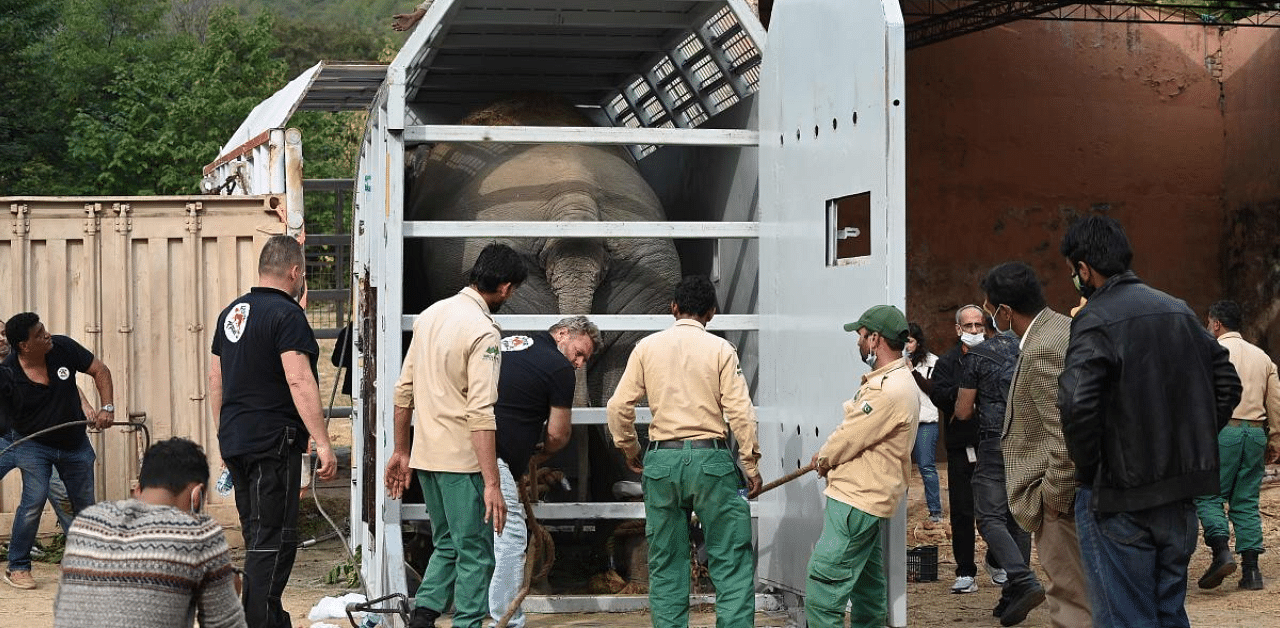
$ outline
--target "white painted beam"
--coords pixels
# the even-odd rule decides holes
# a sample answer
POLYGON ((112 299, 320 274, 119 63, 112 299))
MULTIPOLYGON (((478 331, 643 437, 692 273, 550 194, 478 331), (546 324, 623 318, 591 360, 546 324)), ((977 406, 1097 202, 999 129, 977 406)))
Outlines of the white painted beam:
POLYGON ((517 144, 586 144, 609 145, 675 145, 698 146, 752 147, 759 144, 759 132, 752 130, 730 129, 709 129, 602 127, 487 126, 445 125, 417 125, 405 127, 404 136, 405 145, 435 142, 493 142, 517 144))
MULTIPOLYGON (((672 325, 675 319, 667 314, 651 315, 591 314, 587 316, 603 331, 658 331, 666 329, 672 325)), ((499 314, 494 317, 504 331, 538 331, 547 329, 567 315, 540 315, 499 314)), ((708 325, 708 331, 754 331, 759 329, 759 315, 747 314, 736 315, 728 314, 717 314, 708 325)), ((411 331, 413 323, 417 315, 410 314, 401 316, 401 331, 411 331)))
MULTIPOLYGON (((528 595, 523 601, 521 607, 524 612, 545 614, 562 613, 615 613, 644 611, 650 607, 649 595, 528 595)), ((757 612, 777 612, 785 609, 781 594, 755 594, 755 607, 757 612)), ((714 594, 690 595, 690 607, 715 605, 716 599, 714 594)), ((606 625, 607 621, 601 620, 599 625, 606 625)))
POLYGON ((407 238, 607 238, 750 239, 759 238, 759 224, 755 222, 719 222, 715 221, 657 222, 522 221, 404 221, 402 234, 407 238))
MULTIPOLYGON (((612 520, 645 519, 645 507, 643 502, 541 502, 534 505, 534 515, 541 521, 568 520, 612 520)), ((430 520, 424 504, 403 504, 400 509, 401 521, 430 520)), ((757 518, 757 502, 749 501, 751 517, 757 518)))

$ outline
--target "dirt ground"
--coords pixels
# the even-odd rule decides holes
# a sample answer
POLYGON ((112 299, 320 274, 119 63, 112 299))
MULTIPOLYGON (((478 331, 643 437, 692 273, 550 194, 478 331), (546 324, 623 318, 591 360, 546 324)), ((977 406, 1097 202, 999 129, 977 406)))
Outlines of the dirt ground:
MULTIPOLYGON (((1193 584, 1211 560, 1207 549, 1201 545, 1191 560, 1187 607, 1193 625, 1209 627, 1255 627, 1280 625, 1280 551, 1280 482, 1263 486, 1261 497, 1265 545, 1273 550, 1261 556, 1260 565, 1268 586, 1260 592, 1237 591, 1235 574, 1216 590, 1202 591, 1193 584)), ((959 595, 950 594, 955 565, 951 552, 947 522, 932 527, 926 520, 927 513, 919 477, 914 473, 908 500, 908 544, 938 545, 938 582, 908 584, 908 620, 910 626, 999 626, 991 611, 998 599, 998 588, 988 580, 981 580, 978 593, 959 595)), ((285 609, 292 614, 294 627, 308 628, 314 623, 306 618, 310 608, 324 596, 340 596, 350 590, 323 583, 327 573, 347 561, 339 541, 331 539, 300 550, 284 600, 285 609)), ((0 627, 51 628, 53 624, 52 607, 57 588, 58 565, 35 563, 36 591, 19 591, 0 582, 0 627)), ((586 628, 645 628, 651 623, 647 612, 528 616, 529 628, 572 626, 586 628)), ((348 481, 341 477, 321 486, 321 499, 330 514, 341 522, 347 516, 348 481)), ((309 496, 304 502, 301 532, 303 538, 328 534, 328 528, 317 514, 309 496)), ((330 433, 335 446, 351 445, 350 422, 339 418, 331 423, 330 433)), ((324 358, 320 362, 322 402, 329 402, 335 369, 324 358)), ((756 626, 787 626, 788 616, 786 612, 756 613, 756 626)), ((715 615, 709 607, 693 611, 689 626, 696 628, 715 626, 715 615)), ((1038 628, 1049 627, 1047 611, 1043 605, 1032 612, 1022 626, 1038 628)), ((946 463, 939 463, 939 475, 946 504, 946 463)), ((333 341, 321 341, 321 356, 328 357, 333 341)), ((334 406, 350 405, 350 399, 339 392, 334 406)), ((228 539, 234 545, 239 543, 238 530, 228 529, 228 539)), ((344 618, 324 620, 331 625, 347 626, 344 618)), ((1043 579, 1034 551, 1033 562, 1043 579)), ((979 536, 979 556, 985 549, 979 536)), ((235 548, 237 562, 243 553, 235 548)))
MULTIPOLYGON (((1191 562, 1187 607, 1194 626, 1272 626, 1280 620, 1280 539, 1280 484, 1264 485, 1261 497, 1265 543, 1274 550, 1261 556, 1261 566, 1268 588, 1255 592, 1238 591, 1235 586, 1237 576, 1230 577, 1218 590, 1201 591, 1193 584, 1209 563, 1208 549, 1199 547, 1191 562)), ((999 590, 985 579, 976 594, 950 595, 954 567, 946 523, 929 528, 918 477, 914 478, 909 498, 909 542, 920 544, 936 544, 939 548, 938 582, 908 584, 908 617, 910 626, 999 626, 991 615, 999 590)), ((308 628, 314 622, 307 620, 308 610, 323 597, 348 592, 340 586, 323 584, 324 575, 346 560, 338 541, 330 540, 300 550, 284 602, 297 627, 308 628)), ((18 591, 0 583, 0 627, 48 628, 53 626, 52 609, 58 574, 58 566, 36 562, 35 573, 39 588, 33 591, 18 591)), ((529 615, 530 628, 548 628, 556 626, 639 628, 651 625, 646 612, 607 614, 529 615)), ((345 512, 345 481, 338 478, 321 489, 322 500, 331 513, 339 517, 345 512)), ((757 613, 756 626, 787 626, 787 613, 757 613)), ((714 627, 714 612, 701 608, 691 615, 690 627, 714 627)), ((1043 605, 1032 612, 1022 626, 1041 628, 1049 626, 1047 611, 1043 605)), ((314 513, 314 506, 306 507, 312 514, 304 516, 304 535, 327 532, 314 513)), ((345 619, 331 619, 327 623, 345 627, 345 619)), ((945 503, 945 470, 940 468, 945 503)), ((229 538, 239 538, 232 529, 229 538)), ((984 549, 979 538, 979 554, 984 549)))

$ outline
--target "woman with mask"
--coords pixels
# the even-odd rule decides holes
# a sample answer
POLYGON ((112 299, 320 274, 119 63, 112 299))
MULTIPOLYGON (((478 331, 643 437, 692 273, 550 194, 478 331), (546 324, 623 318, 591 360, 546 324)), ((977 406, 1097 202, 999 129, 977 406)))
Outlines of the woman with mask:
POLYGON ((919 421, 915 444, 912 453, 912 461, 917 465, 922 479, 930 524, 941 523, 942 509, 936 465, 936 455, 938 436, 938 411, 928 396, 932 389, 932 375, 938 357, 929 351, 921 327, 913 321, 909 326, 909 337, 904 353, 912 366, 920 401, 919 421))

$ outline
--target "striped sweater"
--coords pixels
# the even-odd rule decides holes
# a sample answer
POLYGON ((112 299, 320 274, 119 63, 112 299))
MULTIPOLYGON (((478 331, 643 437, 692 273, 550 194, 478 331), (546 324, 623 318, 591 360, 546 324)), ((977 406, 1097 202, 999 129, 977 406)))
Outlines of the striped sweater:
POLYGON ((133 499, 95 504, 81 512, 70 529, 63 558, 61 579, 54 607, 55 628, 110 627, 149 628, 191 627, 198 614, 201 628, 245 627, 246 623, 235 588, 229 549, 221 527, 208 515, 194 515, 170 506, 155 506, 133 499))

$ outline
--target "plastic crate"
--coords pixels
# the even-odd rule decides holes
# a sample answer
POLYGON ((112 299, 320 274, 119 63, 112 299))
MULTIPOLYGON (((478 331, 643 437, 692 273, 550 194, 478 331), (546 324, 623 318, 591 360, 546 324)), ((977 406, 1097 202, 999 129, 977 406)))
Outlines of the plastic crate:
POLYGON ((938 578, 938 549, 936 545, 926 545, 907 549, 907 582, 936 582, 938 578))

